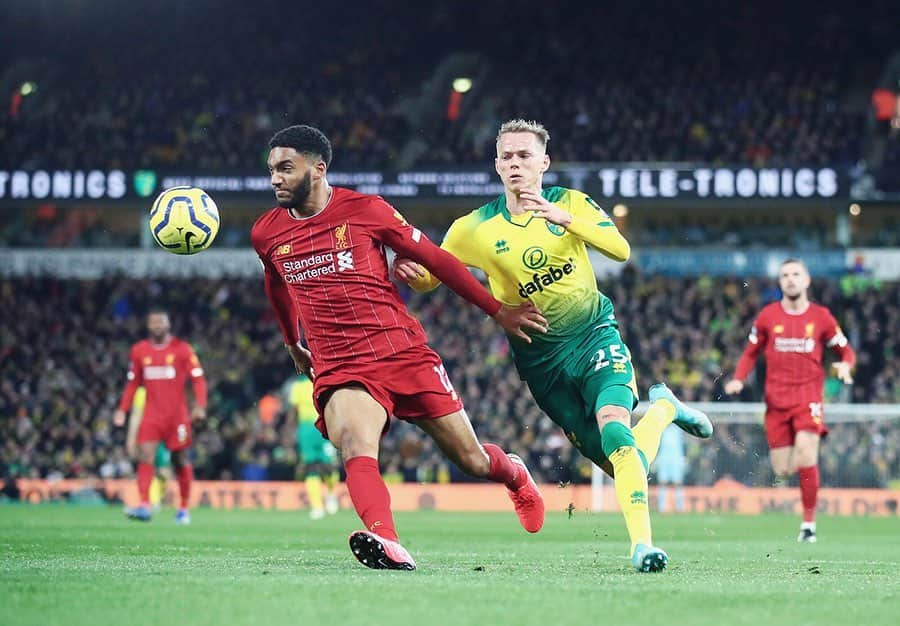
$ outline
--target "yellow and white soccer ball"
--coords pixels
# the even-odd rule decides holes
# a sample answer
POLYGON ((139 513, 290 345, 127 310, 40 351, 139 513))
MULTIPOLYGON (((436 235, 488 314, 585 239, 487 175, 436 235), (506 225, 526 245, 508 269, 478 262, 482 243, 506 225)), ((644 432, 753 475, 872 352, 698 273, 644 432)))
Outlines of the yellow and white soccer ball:
POLYGON ((220 221, 218 209, 211 197, 203 190, 197 187, 179 186, 164 190, 155 200, 150 211, 149 220, 149 227, 154 240, 164 249, 175 254, 188 255, 197 253, 209 247, 218 233, 220 221))

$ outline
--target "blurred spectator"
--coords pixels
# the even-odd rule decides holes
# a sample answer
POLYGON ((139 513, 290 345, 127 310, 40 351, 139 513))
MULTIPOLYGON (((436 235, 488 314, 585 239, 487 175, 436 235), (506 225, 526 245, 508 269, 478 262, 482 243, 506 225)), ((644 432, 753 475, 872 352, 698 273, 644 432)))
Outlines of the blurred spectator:
POLYGON ((0 502, 7 501, 18 502, 21 497, 21 491, 17 483, 16 477, 12 475, 5 478, 4 479, 2 488, 0 488, 0 502))
MULTIPOLYGON (((195 465, 198 479, 294 480, 297 475, 296 426, 284 405, 267 411, 257 403, 269 390, 278 389, 293 370, 258 281, 229 279, 198 281, 110 279, 92 281, 63 281, 47 279, 0 280, 0 458, 0 474, 34 477, 124 477, 134 471, 123 454, 125 432, 110 425, 127 367, 127 347, 143 333, 141 314, 153 303, 165 303, 171 311, 176 333, 193 338, 210 384, 209 418, 195 433, 195 465), (129 301, 127 313, 119 304, 129 301)), ((721 398, 721 373, 733 370, 755 312, 778 291, 774 282, 708 278, 685 280, 645 276, 629 265, 621 275, 600 285, 614 301, 642 388, 663 379, 682 397, 708 401, 721 398)), ((447 290, 417 294, 402 292, 430 334, 480 436, 524 456, 541 480, 563 483, 589 481, 590 467, 574 451, 559 429, 537 408, 510 361, 507 344, 496 325, 447 290)), ((830 393, 840 401, 900 404, 900 283, 885 283, 879 289, 845 294, 835 280, 814 283, 813 296, 834 310, 860 357, 853 388, 829 385, 830 393)), ((823 481, 831 485, 877 486, 900 476, 900 432, 895 422, 836 424, 823 449, 823 481)), ((762 430, 758 425, 719 426, 713 444, 688 443, 686 484, 712 484, 727 474, 747 484, 767 485, 770 478, 762 430)), ((395 421, 383 443, 382 462, 392 478, 417 482, 465 479, 455 468, 447 466, 432 441, 409 424, 395 421)), ((759 389, 749 385, 742 400, 759 400, 759 389)))

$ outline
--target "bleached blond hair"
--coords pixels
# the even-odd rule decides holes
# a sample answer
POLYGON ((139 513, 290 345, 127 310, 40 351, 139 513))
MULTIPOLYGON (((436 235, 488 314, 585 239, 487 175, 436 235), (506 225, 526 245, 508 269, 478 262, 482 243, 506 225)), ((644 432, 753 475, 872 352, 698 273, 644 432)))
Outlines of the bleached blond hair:
POLYGON ((515 119, 504 122, 499 129, 496 139, 498 143, 503 134, 514 133, 528 132, 535 135, 544 149, 550 141, 550 133, 542 124, 536 121, 531 121, 523 119, 515 119))

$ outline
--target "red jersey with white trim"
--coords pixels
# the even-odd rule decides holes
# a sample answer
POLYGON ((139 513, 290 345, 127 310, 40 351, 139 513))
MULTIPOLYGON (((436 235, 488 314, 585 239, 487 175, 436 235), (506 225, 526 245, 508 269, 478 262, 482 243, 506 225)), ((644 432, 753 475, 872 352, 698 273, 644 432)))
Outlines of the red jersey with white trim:
POLYGON ((810 402, 821 402, 824 392, 825 373, 823 367, 823 355, 825 347, 831 348, 841 360, 853 365, 855 361, 855 355, 840 327, 828 308, 811 302, 804 312, 795 313, 786 311, 778 301, 763 307, 751 329, 747 346, 736 367, 735 378, 743 381, 751 371, 760 352, 764 351, 766 362, 765 400, 768 407, 787 408, 810 402))
POLYGON ((382 198, 332 186, 332 198, 318 214, 304 218, 293 217, 285 208, 276 207, 263 214, 252 227, 251 240, 264 266, 267 296, 276 312, 286 344, 295 344, 299 339, 298 321, 311 352, 316 373, 322 374, 342 363, 370 362, 426 343, 427 336, 419 321, 409 314, 396 286, 390 281, 385 246, 443 273, 456 286, 456 290, 492 315, 501 307, 459 261, 433 244, 382 198))
POLYGON ((138 387, 143 386, 146 390, 146 402, 143 413, 143 420, 167 420, 183 417, 188 414, 186 391, 186 383, 189 377, 193 385, 195 403, 199 406, 205 408, 207 403, 207 389, 203 370, 199 360, 189 343, 172 336, 167 343, 162 345, 154 345, 150 340, 142 340, 133 345, 130 352, 130 365, 127 377, 128 381, 119 406, 121 410, 126 411, 130 409, 134 394, 138 387))

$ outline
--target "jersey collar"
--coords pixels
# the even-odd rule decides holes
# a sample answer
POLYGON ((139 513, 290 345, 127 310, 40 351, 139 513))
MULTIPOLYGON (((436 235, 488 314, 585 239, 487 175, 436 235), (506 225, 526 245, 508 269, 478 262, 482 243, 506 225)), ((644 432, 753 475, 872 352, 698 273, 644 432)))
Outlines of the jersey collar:
POLYGON ((806 313, 810 308, 811 302, 808 301, 806 305, 803 309, 797 311, 793 311, 786 309, 781 301, 779 301, 779 305, 783 312, 788 315, 796 316, 800 316, 806 313))
POLYGON ((498 198, 500 211, 504 218, 511 224, 521 227, 527 227, 534 218, 534 214, 529 211, 520 215, 513 215, 509 212, 506 200, 505 193, 498 198))

